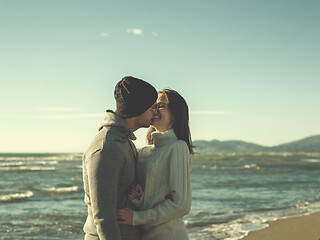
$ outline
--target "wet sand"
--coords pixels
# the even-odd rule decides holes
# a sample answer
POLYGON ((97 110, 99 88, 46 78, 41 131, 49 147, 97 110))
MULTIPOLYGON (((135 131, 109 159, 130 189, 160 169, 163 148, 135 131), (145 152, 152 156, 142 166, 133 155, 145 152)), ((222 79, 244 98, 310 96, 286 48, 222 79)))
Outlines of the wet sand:
POLYGON ((317 212, 310 215, 305 216, 293 217, 292 218, 282 219, 268 223, 269 227, 259 230, 251 232, 242 240, 320 240, 320 212, 317 212))

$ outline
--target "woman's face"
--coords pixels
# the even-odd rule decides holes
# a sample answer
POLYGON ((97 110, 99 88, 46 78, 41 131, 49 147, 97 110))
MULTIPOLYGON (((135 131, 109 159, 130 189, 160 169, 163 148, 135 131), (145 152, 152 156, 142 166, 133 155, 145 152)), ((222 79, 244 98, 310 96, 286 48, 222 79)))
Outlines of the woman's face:
POLYGON ((156 131, 160 132, 164 132, 172 128, 173 122, 174 117, 173 116, 170 112, 168 108, 169 101, 166 95, 162 93, 160 93, 159 92, 158 97, 156 104, 157 108, 155 113, 152 119, 151 125, 154 127, 155 127, 156 131))

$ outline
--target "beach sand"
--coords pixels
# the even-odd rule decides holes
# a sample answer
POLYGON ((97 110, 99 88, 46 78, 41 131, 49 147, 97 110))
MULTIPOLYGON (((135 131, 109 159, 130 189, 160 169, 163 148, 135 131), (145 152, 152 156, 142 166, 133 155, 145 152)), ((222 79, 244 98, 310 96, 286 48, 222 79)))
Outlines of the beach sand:
POLYGON ((317 212, 310 215, 277 220, 278 221, 268 222, 269 227, 259 230, 251 232, 242 240, 320 240, 320 212, 317 212))

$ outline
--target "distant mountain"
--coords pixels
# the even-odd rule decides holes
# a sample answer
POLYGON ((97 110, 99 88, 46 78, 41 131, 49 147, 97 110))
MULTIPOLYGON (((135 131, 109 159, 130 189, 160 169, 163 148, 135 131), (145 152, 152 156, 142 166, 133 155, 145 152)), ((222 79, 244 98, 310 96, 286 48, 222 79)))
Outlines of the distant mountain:
POLYGON ((217 152, 225 151, 232 152, 244 152, 267 151, 320 151, 320 135, 315 135, 317 136, 312 136, 304 139, 283 144, 271 147, 267 147, 260 145, 252 143, 237 140, 229 141, 225 141, 213 140, 209 141, 201 140, 194 141, 193 143, 196 147, 196 151, 217 152))
POLYGON ((255 144, 242 141, 233 140, 231 141, 221 141, 217 140, 207 141, 201 140, 199 141, 194 141, 193 143, 196 147, 196 151, 217 151, 215 152, 224 151, 234 151, 238 152, 238 151, 242 152, 245 151, 261 151, 265 150, 265 147, 255 144))
POLYGON ((271 147, 271 150, 278 151, 320 151, 320 135, 316 135, 314 136, 308 137, 301 140, 291 142, 271 147))

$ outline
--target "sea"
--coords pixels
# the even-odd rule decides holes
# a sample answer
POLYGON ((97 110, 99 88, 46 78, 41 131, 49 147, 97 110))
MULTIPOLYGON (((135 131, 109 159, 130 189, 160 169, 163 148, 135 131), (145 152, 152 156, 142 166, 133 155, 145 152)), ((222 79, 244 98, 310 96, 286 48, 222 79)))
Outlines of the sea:
MULTIPOLYGON (((320 210, 320 153, 296 153, 288 152, 276 153, 255 152, 257 153, 197 153, 193 156, 192 175, 192 207, 190 212, 184 219, 191 240, 201 239, 220 240, 230 240, 241 239, 251 231, 268 227, 266 222, 294 216, 307 215, 320 210)), ((84 194, 82 178, 81 153, 0 153, 0 240, 62 240, 69 240, 84 239, 82 228, 85 221, 87 209, 83 201, 84 194)))

